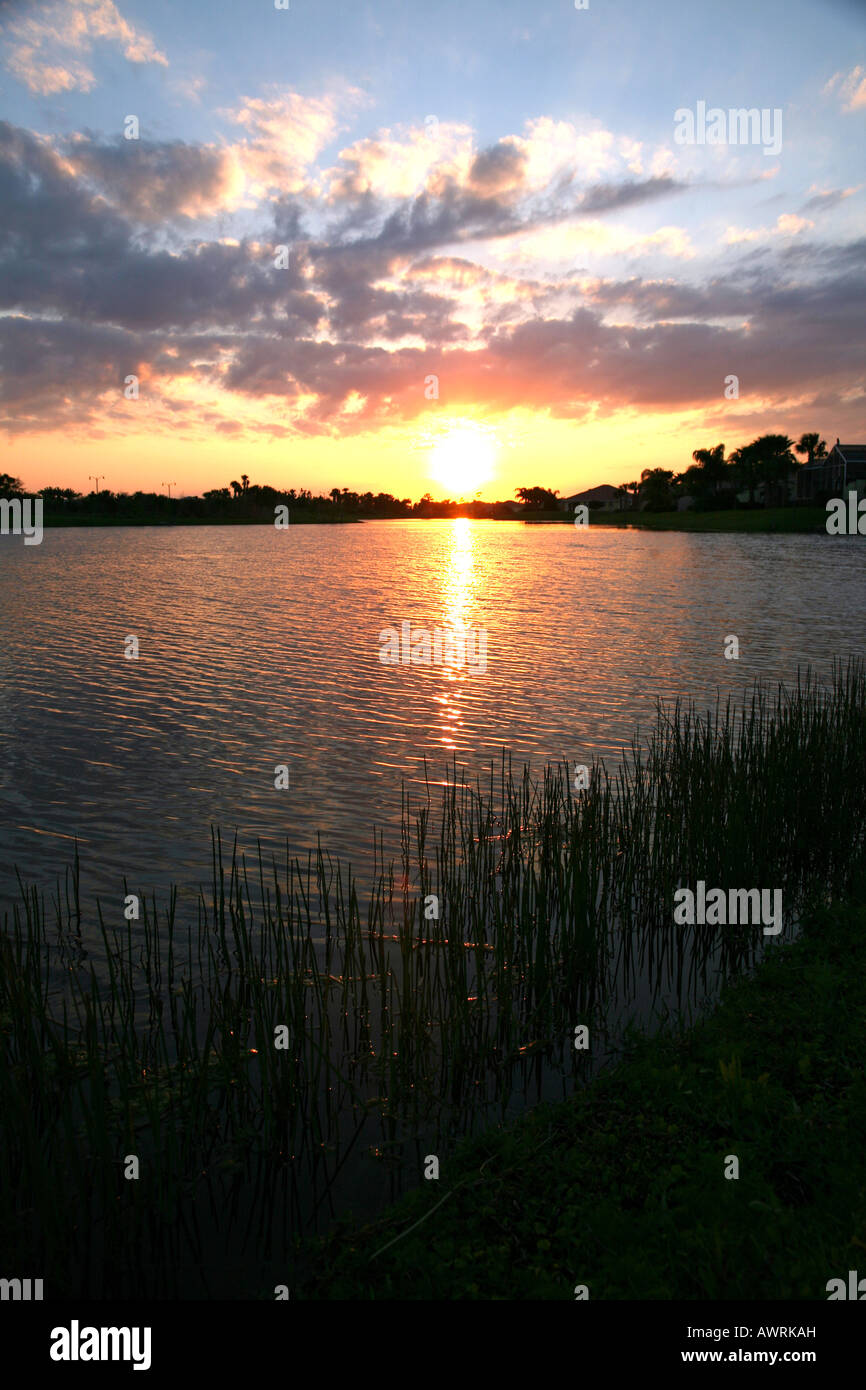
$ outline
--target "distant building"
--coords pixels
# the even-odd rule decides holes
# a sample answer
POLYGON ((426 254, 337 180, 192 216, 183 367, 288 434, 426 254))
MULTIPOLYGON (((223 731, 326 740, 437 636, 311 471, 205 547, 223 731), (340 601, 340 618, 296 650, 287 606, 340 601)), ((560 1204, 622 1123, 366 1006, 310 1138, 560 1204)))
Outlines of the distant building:
POLYGON ((844 498, 850 490, 856 491, 859 497, 866 495, 866 444, 842 444, 838 440, 826 458, 805 464, 797 472, 797 500, 824 499, 831 496, 844 498))
POLYGON ((575 506, 582 505, 586 506, 591 510, 615 511, 623 509, 627 504, 625 496, 618 487, 608 484, 602 484, 568 497, 558 499, 558 504, 561 510, 572 512, 575 506))

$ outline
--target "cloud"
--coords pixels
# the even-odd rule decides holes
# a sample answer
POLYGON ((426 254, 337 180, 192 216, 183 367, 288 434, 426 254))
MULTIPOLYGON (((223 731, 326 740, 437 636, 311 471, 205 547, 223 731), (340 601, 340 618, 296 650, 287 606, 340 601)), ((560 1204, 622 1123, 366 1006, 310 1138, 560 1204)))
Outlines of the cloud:
POLYGON ((494 144, 477 151, 468 127, 434 122, 429 130, 385 131, 340 151, 339 164, 326 174, 327 202, 342 216, 331 228, 331 239, 356 238, 410 254, 469 241, 509 237, 564 222, 571 217, 616 211, 676 194, 688 187, 667 172, 636 179, 640 144, 600 129, 581 130, 572 124, 543 118, 528 122, 525 135, 506 135, 494 144))
POLYGON ((640 181, 632 180, 616 184, 601 184, 588 189, 581 197, 578 204, 580 211, 588 213, 615 210, 652 200, 685 190, 687 185, 674 179, 668 175, 652 177, 640 181))
POLYGON ((267 97, 246 98, 241 106, 226 113, 231 121, 242 128, 246 137, 234 145, 234 151, 250 184, 253 197, 258 198, 278 188, 282 195, 301 191, 309 181, 311 165, 338 133, 340 109, 360 101, 362 95, 356 89, 345 86, 327 96, 311 98, 294 92, 273 92, 267 97))
POLYGON ((340 118, 337 104, 283 96, 242 104, 244 138, 225 146, 99 140, 87 133, 53 141, 0 121, 0 361, 4 428, 11 433, 51 429, 112 432, 137 420, 139 429, 344 435, 427 418, 424 377, 439 375, 441 400, 450 412, 506 412, 519 407, 577 421, 590 412, 695 410, 717 402, 726 374, 736 372, 757 400, 860 391, 864 376, 858 346, 866 299, 866 241, 832 245, 808 240, 809 220, 784 212, 773 227, 732 237, 705 279, 686 230, 672 225, 639 232, 623 225, 623 210, 680 191, 672 177, 625 175, 626 150, 607 147, 616 170, 581 181, 572 165, 550 160, 550 183, 536 187, 525 137, 507 136, 479 150, 465 132, 445 131, 437 152, 412 162, 423 132, 381 132, 375 140, 400 145, 406 162, 387 194, 367 181, 380 156, 367 141, 348 146, 325 176, 315 166, 340 118), (229 237, 188 222, 248 197, 250 149, 254 159, 288 160, 296 185, 243 221, 248 235, 229 237), (613 280, 574 271, 576 254, 584 258, 618 256, 636 272, 613 280), (649 279, 637 272, 664 255, 684 263, 676 278, 649 279), (146 386, 137 412, 123 403, 122 379, 134 371, 146 386), (294 120, 303 139, 286 149, 281 120, 294 120), (292 246, 288 270, 274 265, 274 241, 292 246), (418 168, 423 186, 399 196, 418 168))
POLYGON ((514 140, 502 140, 495 145, 479 152, 474 159, 468 173, 468 184, 482 195, 500 195, 523 187, 527 160, 527 155, 514 140))
POLYGON ((214 190, 206 183, 209 165, 202 172, 188 160, 189 147, 156 147, 155 168, 172 170, 170 179, 136 181, 118 171, 123 196, 115 207, 81 176, 84 162, 94 161, 102 178, 113 172, 112 148, 75 142, 78 163, 31 134, 0 121, 0 197, 5 210, 0 229, 0 309, 65 316, 68 320, 136 328, 186 329, 208 325, 235 328, 254 320, 279 321, 284 329, 306 333, 317 326, 325 311, 296 267, 276 272, 272 246, 204 241, 188 243, 180 253, 145 245, 129 218, 141 204, 148 211, 153 197, 187 199, 193 196, 183 173, 198 175, 202 196, 214 190))
POLYGON ((780 236, 794 236, 815 226, 813 222, 795 214, 781 214, 777 219, 776 225, 771 228, 742 229, 735 226, 728 227, 725 236, 726 243, 730 245, 749 241, 764 241, 770 238, 780 236))
POLYGON ((813 185, 812 195, 803 205, 800 211, 804 213, 809 212, 821 212, 828 211, 859 191, 859 185, 844 189, 836 189, 821 191, 814 191, 813 185))
POLYGON ((844 111, 851 112, 866 108, 866 72, 862 66, 857 65, 846 75, 840 71, 834 74, 825 85, 824 90, 825 95, 835 95, 839 97, 844 111))
POLYGON ((575 178, 594 181, 618 169, 617 141, 613 133, 601 128, 579 127, 570 122, 540 116, 527 122, 526 135, 519 140, 526 162, 526 180, 529 188, 540 189, 552 184, 562 185, 573 182, 575 178))
POLYGON ((50 0, 39 8, 29 7, 22 13, 13 12, 6 21, 3 33, 7 50, 5 60, 7 69, 36 95, 49 95, 71 90, 90 91, 97 81, 87 59, 98 42, 118 47, 128 63, 168 66, 168 60, 149 36, 125 20, 112 0, 50 0))
POLYGON ((201 96, 208 83, 206 78, 201 75, 193 75, 185 78, 181 77, 174 77, 170 83, 171 90, 176 93, 179 98, 190 103, 197 105, 201 104, 201 96))
POLYGON ((364 200, 399 199, 415 196, 428 186, 435 170, 458 178, 465 177, 472 160, 472 132, 468 126, 432 120, 429 126, 396 130, 385 129, 374 136, 356 141, 338 153, 339 163, 325 173, 324 178, 327 199, 333 206, 342 203, 356 204, 364 200))
POLYGON ((641 256, 653 252, 679 259, 692 259, 695 255, 689 236, 683 229, 675 226, 663 226, 650 233, 640 233, 621 225, 613 225, 597 220, 573 219, 567 223, 539 228, 513 237, 501 255, 511 264, 526 267, 536 264, 539 260, 550 263, 569 262, 594 254, 605 255, 641 256))
POLYGON ((187 144, 181 141, 159 143, 118 139, 113 142, 100 142, 78 133, 61 146, 70 169, 94 186, 105 200, 129 216, 155 223, 178 217, 198 218, 238 206, 243 199, 246 183, 237 152, 230 148, 187 144))

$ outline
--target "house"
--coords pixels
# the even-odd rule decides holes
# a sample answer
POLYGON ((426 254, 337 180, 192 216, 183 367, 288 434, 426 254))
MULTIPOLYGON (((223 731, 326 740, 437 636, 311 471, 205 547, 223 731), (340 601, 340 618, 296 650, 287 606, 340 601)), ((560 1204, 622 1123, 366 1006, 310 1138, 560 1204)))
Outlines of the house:
POLYGON ((797 500, 823 500, 831 497, 844 497, 854 489, 859 498, 866 495, 866 444, 841 444, 838 437, 836 443, 826 458, 805 464, 797 472, 797 500))
POLYGON ((623 493, 619 488, 609 484, 602 484, 579 493, 563 498, 558 498, 558 504, 561 510, 572 512, 577 505, 583 505, 592 510, 613 511, 622 509, 627 504, 623 493))

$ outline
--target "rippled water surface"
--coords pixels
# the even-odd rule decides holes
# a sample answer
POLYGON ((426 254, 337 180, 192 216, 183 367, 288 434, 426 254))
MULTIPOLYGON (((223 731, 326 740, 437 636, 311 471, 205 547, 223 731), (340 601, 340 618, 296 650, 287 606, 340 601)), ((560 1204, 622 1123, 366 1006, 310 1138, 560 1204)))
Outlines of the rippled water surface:
POLYGON ((6 901, 16 891, 12 865, 48 890, 79 842, 84 894, 115 895, 125 874, 131 887, 160 890, 174 880, 187 892, 210 879, 210 824, 247 846, 302 851, 321 840, 362 870, 376 824, 392 830, 399 818, 402 783, 443 777, 451 758, 477 769, 508 748, 516 763, 612 756, 653 718, 656 698, 683 695, 703 705, 757 677, 793 678, 799 663, 827 672, 831 658, 863 653, 862 602, 866 587, 866 546, 846 537, 623 532, 463 520, 331 526, 83 529, 49 530, 38 548, 11 536, 0 539, 0 803, 4 849, 0 885, 6 901), (423 628, 464 626, 487 632, 486 670, 381 664, 379 632, 404 621, 423 628), (725 636, 739 636, 740 661, 724 659, 725 636), (274 789, 275 765, 289 766, 289 789, 274 789), (128 634, 140 641, 138 660, 123 657, 128 634))

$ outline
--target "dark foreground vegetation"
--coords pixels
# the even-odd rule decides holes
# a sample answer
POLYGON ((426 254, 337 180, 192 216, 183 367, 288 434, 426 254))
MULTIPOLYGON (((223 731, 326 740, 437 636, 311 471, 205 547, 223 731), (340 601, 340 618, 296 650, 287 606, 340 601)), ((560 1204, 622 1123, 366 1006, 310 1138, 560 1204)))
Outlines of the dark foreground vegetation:
POLYGON ((729 987, 719 1011, 693 1029, 631 1042, 622 1062, 566 1103, 536 1107, 513 1126, 464 1143, 436 1182, 428 1181, 371 1225, 341 1228, 307 1250, 293 1297, 342 1299, 572 1299, 582 1283, 590 1299, 827 1299, 827 1281, 866 1268, 866 1188, 862 1155, 866 1144, 866 1086, 862 1063, 866 1015, 866 877, 851 901, 808 912, 798 942, 772 950, 753 976, 729 987), (739 1157, 739 1179, 724 1178, 727 1156, 739 1157))
POLYGON ((506 762, 481 785, 457 778, 405 808, 401 844, 392 855, 378 839, 374 868, 362 881, 323 851, 269 866, 235 849, 228 866, 215 836, 211 888, 195 900, 141 901, 139 917, 123 919, 134 885, 119 884, 116 901, 92 908, 83 897, 78 859, 52 899, 25 885, 0 934, 0 1240, 8 1273, 45 1278, 46 1296, 269 1297, 278 1283, 326 1297, 341 1291, 537 1296, 588 1282, 594 1296, 691 1288, 700 1293, 813 1289, 812 1246, 833 1259, 862 1228, 856 1202, 843 1240, 838 1228, 852 1190, 849 1144, 835 1122, 863 1122, 862 1041, 855 1048, 842 1007, 862 1008, 862 937, 845 937, 846 994, 837 993, 845 915, 834 914, 806 958, 810 1016, 782 990, 753 1028, 696 1052, 642 1053, 631 1081, 603 1080, 605 1097, 555 1143, 539 1116, 513 1138, 495 1136, 489 1187, 462 1194, 470 1240, 458 1249, 450 1215, 424 1235, 430 1259, 411 1268, 399 1243, 372 1275, 362 1269, 371 1244, 329 1236, 335 1217, 369 1214, 410 1186, 419 1215, 471 1170, 476 1158, 454 1157, 460 1139, 514 1118, 545 1075, 569 1096, 618 1045, 625 1013, 642 996, 659 1000, 677 1016, 753 966, 767 944, 760 925, 685 927, 673 923, 673 893, 683 884, 782 889, 786 943, 811 902, 848 893, 864 847, 863 785, 866 780, 866 669, 853 661, 824 685, 805 675, 791 690, 756 690, 703 716, 682 706, 661 710, 648 739, 636 738, 618 770, 592 765, 587 786, 566 766, 515 775, 506 762), (705 1213, 681 1250, 670 1210, 697 1220, 701 1183, 705 1213), (744 1208, 729 1247, 715 1244, 737 1203, 744 1208), (797 1235, 782 1198, 814 1214, 797 1235), (740 1182, 720 1177, 725 1153, 741 1156, 740 1182), (422 1179, 426 1154, 441 1157, 440 1183, 422 1179), (320 1265, 301 1241, 331 1239, 320 1265), (575 1026, 589 1028, 590 1049, 574 1049, 575 1026), (570 1243, 551 1242, 559 1219, 570 1243))

